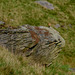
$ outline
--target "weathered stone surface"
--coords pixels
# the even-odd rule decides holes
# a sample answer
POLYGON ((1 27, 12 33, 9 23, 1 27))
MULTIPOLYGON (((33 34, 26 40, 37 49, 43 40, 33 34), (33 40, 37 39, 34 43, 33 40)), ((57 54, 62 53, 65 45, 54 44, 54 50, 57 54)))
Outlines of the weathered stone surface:
POLYGON ((6 47, 7 49, 8 47, 8 50, 16 54, 18 54, 26 56, 30 56, 36 61, 42 63, 40 64, 45 64, 49 65, 53 60, 54 59, 58 56, 59 51, 60 53, 61 46, 62 48, 65 44, 65 43, 64 39, 60 36, 59 32, 58 32, 54 29, 52 27, 48 28, 49 27, 39 26, 40 27, 34 26, 26 25, 24 26, 19 27, 21 28, 15 29, 3 29, 5 30, 0 29, 0 44, 6 47))
POLYGON ((46 8, 50 10, 53 10, 54 8, 53 4, 50 3, 46 1, 34 1, 37 3, 46 8))

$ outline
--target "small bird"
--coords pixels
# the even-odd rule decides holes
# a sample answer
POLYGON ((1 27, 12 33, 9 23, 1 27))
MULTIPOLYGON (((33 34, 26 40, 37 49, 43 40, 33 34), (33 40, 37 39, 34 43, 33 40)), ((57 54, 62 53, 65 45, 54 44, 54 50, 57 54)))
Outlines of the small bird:
POLYGON ((48 26, 51 27, 51 25, 52 24, 48 23, 48 26))

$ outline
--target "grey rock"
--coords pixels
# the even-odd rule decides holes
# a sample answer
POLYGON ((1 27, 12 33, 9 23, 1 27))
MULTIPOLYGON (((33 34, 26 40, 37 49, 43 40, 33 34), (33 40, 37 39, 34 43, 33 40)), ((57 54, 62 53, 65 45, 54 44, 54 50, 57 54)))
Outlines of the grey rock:
POLYGON ((6 22, 0 21, 0 25, 4 25, 5 23, 6 22))
POLYGON ((72 26, 73 25, 69 24, 69 27, 72 28, 72 26))
POLYGON ((75 72, 75 68, 69 68, 70 71, 75 72))
POLYGON ((60 24, 56 24, 55 27, 55 28, 59 28, 60 26, 60 24))
POLYGON ((54 8, 53 4, 52 4, 47 1, 34 1, 37 3, 46 8, 50 10, 54 10, 54 8))
POLYGON ((37 62, 40 62, 42 64, 47 64, 49 67, 49 65, 58 55, 61 50, 59 49, 63 47, 64 47, 65 43, 65 40, 60 36, 59 32, 52 28, 53 27, 47 28, 49 27, 39 26, 40 27, 27 25, 26 26, 22 26, 16 29, 0 29, 0 44, 6 46, 4 47, 8 48, 8 50, 16 54, 18 54, 23 55, 29 57, 27 56, 31 56, 33 59, 34 60, 37 62))

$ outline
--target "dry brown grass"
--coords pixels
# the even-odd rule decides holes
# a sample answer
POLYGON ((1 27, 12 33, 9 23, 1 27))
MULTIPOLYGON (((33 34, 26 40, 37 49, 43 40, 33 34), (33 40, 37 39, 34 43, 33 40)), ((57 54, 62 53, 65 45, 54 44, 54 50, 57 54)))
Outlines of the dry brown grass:
POLYGON ((34 64, 33 60, 31 65, 30 61, 31 62, 29 59, 28 59, 21 57, 16 56, 9 52, 4 48, 0 47, 0 71, 3 71, 1 72, 0 73, 0 75, 26 75, 24 74, 29 75, 50 75, 48 74, 53 75, 73 75, 72 72, 68 71, 68 68, 74 68, 75 66, 75 45, 74 47, 75 43, 75 0, 46 0, 48 1, 52 3, 53 3, 53 4, 55 8, 55 10, 53 11, 48 10, 43 8, 39 5, 34 2, 36 0, 0 0, 0 20, 4 21, 7 24, 4 26, 8 27, 11 26, 16 27, 20 25, 27 24, 38 26, 42 25, 44 26, 48 26, 49 22, 53 28, 55 24, 65 25, 64 26, 66 27, 61 27, 57 29, 63 37, 65 39, 66 43, 65 47, 62 50, 59 57, 56 59, 55 64, 54 62, 52 66, 51 64, 51 67, 47 68, 41 67, 43 66, 39 67, 39 65, 35 64, 34 66, 33 62, 34 64), (71 28, 67 25, 71 24, 72 26, 72 28, 71 28))

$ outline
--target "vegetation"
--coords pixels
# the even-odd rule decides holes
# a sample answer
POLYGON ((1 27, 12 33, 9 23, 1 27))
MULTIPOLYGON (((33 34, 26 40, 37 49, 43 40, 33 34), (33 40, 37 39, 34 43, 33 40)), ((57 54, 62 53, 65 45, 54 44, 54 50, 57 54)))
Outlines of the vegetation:
POLYGON ((64 47, 60 53, 59 57, 58 57, 50 67, 45 68, 44 66, 39 66, 41 65, 37 64, 36 63, 24 57, 19 56, 19 58, 16 54, 16 56, 13 54, 7 51, 5 48, 1 47, 0 48, 0 75, 75 75, 75 73, 69 70, 69 68, 75 68, 75 45, 74 47, 75 43, 75 21, 74 23, 75 19, 75 0, 47 0, 48 2, 53 3, 53 4, 55 8, 54 10, 48 10, 39 5, 34 2, 35 1, 37 0, 0 0, 0 21, 4 21, 6 23, 5 27, 2 28, 10 27, 14 27, 13 28, 18 26, 21 25, 28 24, 36 26, 48 26, 49 22, 53 28, 55 24, 60 24, 61 26, 61 27, 57 29, 63 37, 65 39, 66 43, 65 47, 64 47), (73 27, 69 27, 69 24, 73 25, 71 26, 73 27), (33 64, 35 63, 35 65, 33 64))

